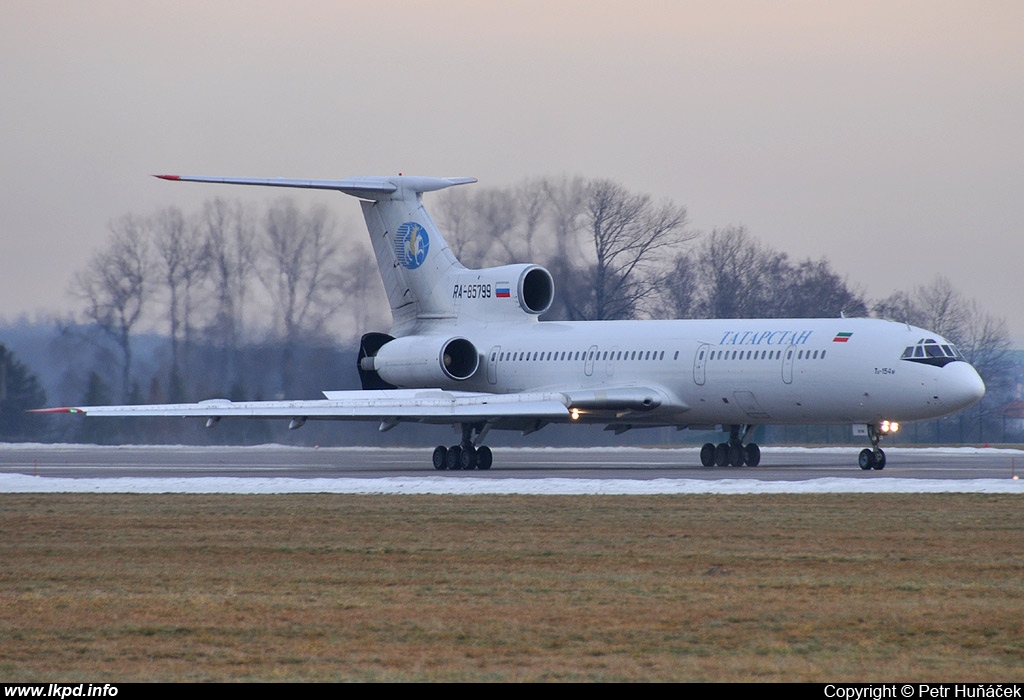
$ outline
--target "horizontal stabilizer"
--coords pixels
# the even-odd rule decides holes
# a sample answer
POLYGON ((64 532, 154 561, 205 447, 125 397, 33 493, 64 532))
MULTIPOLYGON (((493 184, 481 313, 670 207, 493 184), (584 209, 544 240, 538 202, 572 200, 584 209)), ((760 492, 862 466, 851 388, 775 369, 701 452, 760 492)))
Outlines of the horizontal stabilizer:
POLYGON ((402 189, 413 192, 426 192, 438 190, 456 185, 474 183, 476 178, 449 178, 406 176, 358 177, 340 180, 295 179, 283 178, 250 178, 173 175, 154 175, 158 178, 171 181, 193 182, 328 190, 335 190, 357 197, 367 199, 378 199, 402 189))

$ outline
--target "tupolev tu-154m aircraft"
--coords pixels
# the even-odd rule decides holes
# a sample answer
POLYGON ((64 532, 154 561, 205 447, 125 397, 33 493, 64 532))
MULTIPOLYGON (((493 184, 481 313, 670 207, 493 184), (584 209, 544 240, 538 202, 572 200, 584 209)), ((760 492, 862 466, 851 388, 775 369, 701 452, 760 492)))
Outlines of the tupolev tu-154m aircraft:
POLYGON ((473 178, 363 177, 340 180, 257 179, 159 175, 164 180, 334 190, 359 198, 393 316, 391 332, 364 334, 357 359, 362 391, 324 391, 325 399, 239 402, 217 399, 191 404, 96 406, 41 409, 95 416, 189 416, 205 418, 209 427, 228 417, 287 418, 294 429, 311 420, 379 421, 382 432, 404 422, 451 425, 462 431, 459 444, 435 447, 431 460, 435 469, 490 469, 494 457, 483 441, 491 430, 517 430, 527 434, 553 423, 602 424, 618 433, 634 428, 670 426, 728 432, 728 439, 702 445, 699 458, 704 466, 757 466, 761 460, 758 444, 747 441, 756 426, 766 424, 851 424, 872 443, 858 455, 861 469, 884 469, 886 457, 878 442, 901 422, 938 418, 971 406, 985 395, 984 382, 953 344, 932 332, 903 323, 867 318, 799 319, 589 321, 538 321, 554 301, 554 278, 545 268, 534 264, 515 264, 476 270, 465 268, 456 258, 422 204, 422 194, 477 181, 473 178))

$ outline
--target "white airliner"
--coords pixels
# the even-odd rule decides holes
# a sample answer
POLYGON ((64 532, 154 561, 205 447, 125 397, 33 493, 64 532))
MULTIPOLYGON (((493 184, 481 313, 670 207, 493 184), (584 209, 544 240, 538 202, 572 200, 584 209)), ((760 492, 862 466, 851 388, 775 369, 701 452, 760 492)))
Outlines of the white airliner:
POLYGON ((489 469, 492 451, 482 443, 491 429, 512 429, 527 434, 553 423, 602 424, 617 434, 634 428, 663 426, 728 432, 728 439, 703 445, 699 455, 703 466, 757 466, 761 459, 758 444, 746 441, 756 426, 766 424, 851 424, 872 441, 858 456, 861 469, 883 469, 886 460, 878 442, 903 421, 934 419, 963 409, 980 400, 986 389, 980 376, 951 343, 934 333, 902 323, 867 318, 539 322, 554 300, 554 282, 548 270, 535 264, 516 264, 477 270, 467 269, 457 260, 422 204, 423 193, 477 181, 473 178, 363 177, 335 181, 204 177, 160 175, 165 180, 335 190, 359 198, 394 318, 390 332, 364 335, 358 357, 362 391, 325 391, 323 400, 234 402, 219 399, 192 404, 92 406, 43 410, 103 416, 192 416, 206 418, 209 427, 226 417, 288 418, 293 429, 312 419, 380 421, 381 432, 407 421, 461 427, 460 444, 436 447, 431 462, 436 469, 489 469))

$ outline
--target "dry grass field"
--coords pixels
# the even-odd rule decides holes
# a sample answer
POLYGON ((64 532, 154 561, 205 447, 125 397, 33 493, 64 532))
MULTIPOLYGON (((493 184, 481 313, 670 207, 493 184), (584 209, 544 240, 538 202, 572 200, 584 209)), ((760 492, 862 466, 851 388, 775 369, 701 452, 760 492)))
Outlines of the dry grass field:
POLYGON ((292 680, 335 681, 1020 681, 1024 679, 1024 505, 1019 495, 557 496, 69 495, 0 495, 0 681, 292 680))

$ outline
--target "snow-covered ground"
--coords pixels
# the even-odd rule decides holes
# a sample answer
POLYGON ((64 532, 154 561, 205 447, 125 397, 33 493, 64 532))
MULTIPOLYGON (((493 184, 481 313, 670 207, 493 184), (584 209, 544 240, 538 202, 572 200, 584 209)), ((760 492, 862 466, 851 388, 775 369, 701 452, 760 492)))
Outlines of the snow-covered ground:
MULTIPOLYGON (((561 494, 565 495, 732 494, 819 493, 1024 493, 1024 479, 921 479, 885 477, 879 478, 823 478, 800 480, 765 480, 745 478, 728 478, 715 480, 670 478, 642 480, 623 479, 517 478, 476 478, 466 474, 405 477, 357 478, 316 478, 312 479, 241 477, 147 478, 143 477, 80 479, 58 478, 0 473, 0 493, 47 493, 70 492, 105 493, 194 493, 273 494, 296 493, 397 494, 561 494)), ((765 448, 765 453, 790 452, 849 452, 849 447, 839 448, 765 448)), ((980 448, 934 448, 927 451, 934 455, 963 456, 981 452, 980 448)), ((1018 456, 1024 468, 1024 450, 998 450, 1000 456, 1018 456)), ((3 449, 20 449, 6 444, 3 449)))

